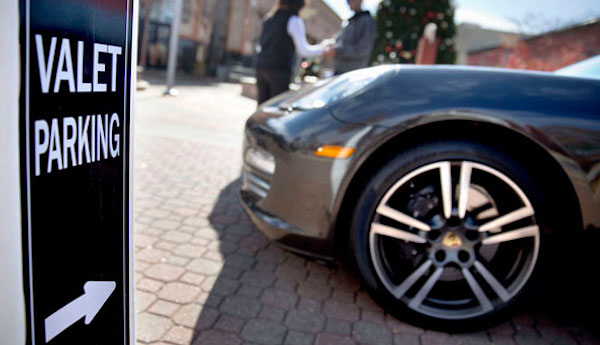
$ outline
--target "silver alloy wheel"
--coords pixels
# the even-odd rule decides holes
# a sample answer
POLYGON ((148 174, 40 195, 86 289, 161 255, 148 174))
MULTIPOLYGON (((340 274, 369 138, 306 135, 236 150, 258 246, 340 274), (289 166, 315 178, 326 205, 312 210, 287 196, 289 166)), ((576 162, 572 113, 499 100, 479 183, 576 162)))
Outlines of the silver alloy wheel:
POLYGON ((528 198, 518 185, 505 175, 491 167, 471 161, 444 161, 430 164, 419 168, 402 177, 387 191, 377 207, 370 226, 369 245, 372 263, 381 282, 394 297, 419 313, 442 319, 466 319, 489 313, 511 300, 522 289, 529 279, 536 264, 540 243, 540 231, 534 217, 534 210, 528 198), (415 211, 411 214, 403 201, 415 199, 415 190, 424 187, 423 183, 432 185, 423 204, 428 213, 415 211), (400 270, 398 260, 394 256, 396 251, 407 251, 416 258, 409 269, 400 270))

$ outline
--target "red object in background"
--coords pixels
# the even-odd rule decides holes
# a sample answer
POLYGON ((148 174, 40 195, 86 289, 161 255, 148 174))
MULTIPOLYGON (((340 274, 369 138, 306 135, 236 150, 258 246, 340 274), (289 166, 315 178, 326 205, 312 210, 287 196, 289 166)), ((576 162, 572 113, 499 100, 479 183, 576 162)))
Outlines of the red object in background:
POLYGON ((556 49, 552 52, 552 58, 541 58, 533 56, 525 42, 522 41, 517 44, 517 46, 511 49, 508 56, 506 68, 533 70, 546 71, 553 71, 580 61, 585 58, 583 45, 576 42, 572 42, 568 46, 564 46, 556 49))
POLYGON ((301 67, 305 69, 309 66, 308 62, 307 61, 303 61, 301 64, 301 67))
POLYGON ((386 53, 390 53, 392 51, 392 47, 391 46, 387 46, 386 45, 385 50, 386 53))
POLYGON ((468 65, 503 67, 523 69, 553 71, 597 54, 600 50, 600 19, 591 22, 578 25, 528 38, 510 47, 500 46, 468 54, 468 65))
POLYGON ((440 40, 437 37, 432 43, 424 37, 421 37, 419 41, 418 46, 416 53, 416 61, 415 59, 416 64, 435 64, 437 56, 437 52, 440 40))

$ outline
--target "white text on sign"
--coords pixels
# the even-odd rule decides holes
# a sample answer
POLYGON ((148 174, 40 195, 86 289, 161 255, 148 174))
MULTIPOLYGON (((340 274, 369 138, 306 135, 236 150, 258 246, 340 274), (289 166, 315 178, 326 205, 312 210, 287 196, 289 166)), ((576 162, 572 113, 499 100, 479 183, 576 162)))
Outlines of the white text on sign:
POLYGON ((92 115, 75 117, 54 118, 49 122, 45 120, 35 120, 34 125, 34 143, 35 175, 39 176, 41 172, 41 158, 46 156, 47 160, 46 172, 50 174, 55 166, 60 170, 73 166, 99 161, 109 157, 114 158, 120 155, 120 139, 119 130, 120 124, 118 114, 114 113, 109 118, 108 114, 102 115, 92 115))
POLYGON ((59 54, 55 70, 54 64, 57 47, 57 37, 51 37, 49 48, 45 50, 43 36, 36 33, 35 38, 38 66, 40 78, 41 89, 43 93, 49 93, 53 85, 52 92, 58 93, 65 81, 67 84, 70 93, 101 92, 107 92, 107 84, 100 82, 100 74, 106 72, 106 65, 100 62, 100 54, 111 54, 111 83, 110 92, 116 92, 117 63, 118 57, 123 52, 120 46, 98 43, 93 44, 92 78, 91 82, 84 81, 84 68, 85 46, 83 41, 77 41, 76 74, 73 65, 73 59, 71 51, 71 41, 67 38, 61 38, 59 54), (52 77, 54 77, 54 84, 52 85, 52 77))

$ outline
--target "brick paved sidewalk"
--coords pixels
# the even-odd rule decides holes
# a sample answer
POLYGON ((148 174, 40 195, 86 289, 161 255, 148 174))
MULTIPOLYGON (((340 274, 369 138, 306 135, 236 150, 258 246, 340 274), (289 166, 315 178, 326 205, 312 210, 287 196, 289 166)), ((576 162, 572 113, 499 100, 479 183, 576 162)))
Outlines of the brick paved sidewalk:
POLYGON ((253 227, 244 214, 237 198, 241 160, 241 140, 244 121, 255 107, 254 101, 239 96, 240 89, 238 85, 205 83, 204 85, 180 87, 181 95, 175 98, 161 97, 161 86, 153 86, 136 97, 135 188, 135 218, 137 338, 139 344, 223 345, 234 344, 287 344, 291 345, 328 344, 402 344, 598 344, 590 330, 576 325, 558 326, 551 318, 537 312, 525 313, 502 325, 479 333, 455 335, 427 331, 402 323, 382 311, 360 287, 359 281, 343 268, 329 268, 304 260, 273 245, 253 227))

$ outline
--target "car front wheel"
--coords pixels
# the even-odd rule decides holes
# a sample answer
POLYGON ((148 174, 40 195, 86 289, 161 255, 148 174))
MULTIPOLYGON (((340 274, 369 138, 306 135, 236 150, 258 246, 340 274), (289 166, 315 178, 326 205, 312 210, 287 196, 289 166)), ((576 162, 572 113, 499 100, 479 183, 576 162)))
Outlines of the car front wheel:
POLYGON ((352 223, 351 246, 355 256, 358 269, 368 289, 383 307, 399 318, 427 328, 457 331, 482 327, 503 318, 523 297, 531 285, 540 255, 545 202, 525 166, 504 153, 489 146, 467 141, 449 141, 427 144, 399 154, 382 166, 365 186, 357 204, 352 223))

